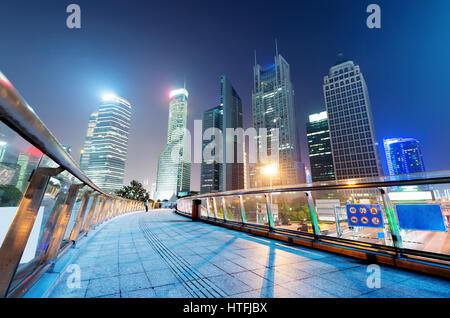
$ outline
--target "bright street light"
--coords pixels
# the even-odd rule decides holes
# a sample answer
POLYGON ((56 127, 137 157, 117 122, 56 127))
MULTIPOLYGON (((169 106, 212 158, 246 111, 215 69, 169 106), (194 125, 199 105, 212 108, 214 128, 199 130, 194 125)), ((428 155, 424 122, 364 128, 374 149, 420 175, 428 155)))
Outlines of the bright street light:
POLYGON ((271 176, 275 175, 278 171, 278 169, 276 165, 274 164, 267 164, 263 169, 263 173, 269 176, 271 176))

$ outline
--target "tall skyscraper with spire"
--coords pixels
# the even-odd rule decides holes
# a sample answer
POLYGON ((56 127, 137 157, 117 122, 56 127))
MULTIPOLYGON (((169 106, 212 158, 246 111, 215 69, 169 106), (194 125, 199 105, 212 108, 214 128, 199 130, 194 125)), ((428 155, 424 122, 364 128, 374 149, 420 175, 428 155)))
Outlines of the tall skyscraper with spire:
POLYGON ((183 137, 186 130, 188 91, 184 88, 171 91, 169 97, 170 98, 169 107, 168 132, 167 142, 159 157, 156 187, 156 198, 160 200, 170 200, 180 192, 190 192, 190 151, 183 137))
MULTIPOLYGON (((255 55, 255 64, 253 70, 253 82, 254 86, 252 96, 252 102, 253 124, 257 131, 257 138, 258 150, 260 147, 264 137, 260 132, 260 128, 267 128, 267 147, 269 156, 275 151, 279 152, 278 173, 270 178, 272 185, 283 185, 305 183, 305 174, 304 165, 301 161, 298 130, 296 124, 296 115, 294 103, 294 89, 291 81, 290 72, 290 66, 286 60, 278 53, 278 48, 276 45, 276 53, 273 64, 263 67, 256 62, 256 52, 255 55), (271 139, 275 129, 279 130, 279 144, 278 149, 271 149, 271 139)), ((263 171, 264 164, 258 153, 258 163, 255 165, 251 165, 250 176, 250 187, 269 186, 269 178, 265 177, 263 171)))
MULTIPOLYGON (((243 127, 242 114, 242 101, 228 78, 223 74, 220 79, 220 103, 218 106, 203 112, 202 127, 203 132, 210 128, 216 128, 222 130, 222 158, 221 163, 211 160, 202 160, 201 173, 201 193, 235 190, 244 188, 244 146, 237 136, 227 136, 226 129, 229 128, 234 129, 243 127), (232 162, 227 162, 227 156, 233 159, 232 162), (227 154, 227 148, 234 153, 227 154)), ((212 141, 203 140, 202 150, 212 141)))
POLYGON ((362 73, 359 66, 352 61, 345 59, 339 54, 337 63, 329 69, 329 74, 324 76, 323 91, 330 131, 333 162, 336 179, 357 178, 379 176, 382 171, 375 137, 368 89, 362 73))
POLYGON ((120 97, 112 95, 105 95, 97 113, 91 114, 88 125, 87 133, 83 149, 80 158, 80 166, 89 178, 104 191, 113 193, 118 190, 123 186, 131 119, 131 104, 126 100, 120 97))

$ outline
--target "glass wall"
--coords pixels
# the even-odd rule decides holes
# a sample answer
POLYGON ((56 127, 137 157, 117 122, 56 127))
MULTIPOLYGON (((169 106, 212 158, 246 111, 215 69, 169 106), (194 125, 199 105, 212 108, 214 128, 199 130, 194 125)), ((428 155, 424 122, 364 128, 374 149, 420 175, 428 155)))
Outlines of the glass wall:
POLYGON ((267 202, 264 194, 247 194, 242 196, 243 198, 243 202, 245 213, 246 222, 249 223, 268 226, 269 224, 268 216, 267 211, 267 202))
POLYGON ((238 222, 242 222, 242 218, 240 201, 240 197, 238 196, 225 196, 224 199, 226 211, 226 219, 229 220, 238 222))
POLYGON ((449 229, 450 225, 450 184, 438 184, 436 185, 431 185, 400 187, 390 187, 386 189, 398 224, 403 247, 405 248, 450 255, 450 249, 449 229))
POLYGON ((304 192, 294 191, 292 192, 277 192, 269 193, 268 197, 270 204, 275 227, 290 230, 313 233, 312 230, 311 216, 308 204, 308 200, 304 192))

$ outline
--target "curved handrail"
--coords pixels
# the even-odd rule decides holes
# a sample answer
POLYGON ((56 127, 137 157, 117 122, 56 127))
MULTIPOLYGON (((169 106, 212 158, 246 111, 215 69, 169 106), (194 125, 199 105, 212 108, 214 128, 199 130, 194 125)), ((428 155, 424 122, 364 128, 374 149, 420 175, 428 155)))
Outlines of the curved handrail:
POLYGON ((34 111, 32 107, 28 104, 0 70, 0 120, 21 136, 31 144, 35 146, 64 169, 66 170, 85 184, 100 193, 109 197, 117 197, 105 192, 94 184, 81 169, 69 153, 65 150, 61 144, 45 125, 34 111))

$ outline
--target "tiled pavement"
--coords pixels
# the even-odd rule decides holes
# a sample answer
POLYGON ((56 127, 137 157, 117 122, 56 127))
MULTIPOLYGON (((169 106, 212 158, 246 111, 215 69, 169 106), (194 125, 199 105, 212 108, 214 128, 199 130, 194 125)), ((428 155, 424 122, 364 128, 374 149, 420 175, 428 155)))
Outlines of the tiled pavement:
POLYGON ((381 288, 369 288, 366 283, 368 276, 367 265, 359 261, 315 250, 290 246, 280 242, 199 222, 193 222, 168 210, 155 210, 148 213, 136 213, 113 220, 91 238, 74 262, 81 267, 81 288, 69 288, 67 282, 71 274, 65 273, 49 297, 129 297, 134 298, 173 297, 177 298, 192 297, 240 297, 244 298, 273 297, 450 297, 450 283, 440 279, 381 266, 381 288))

